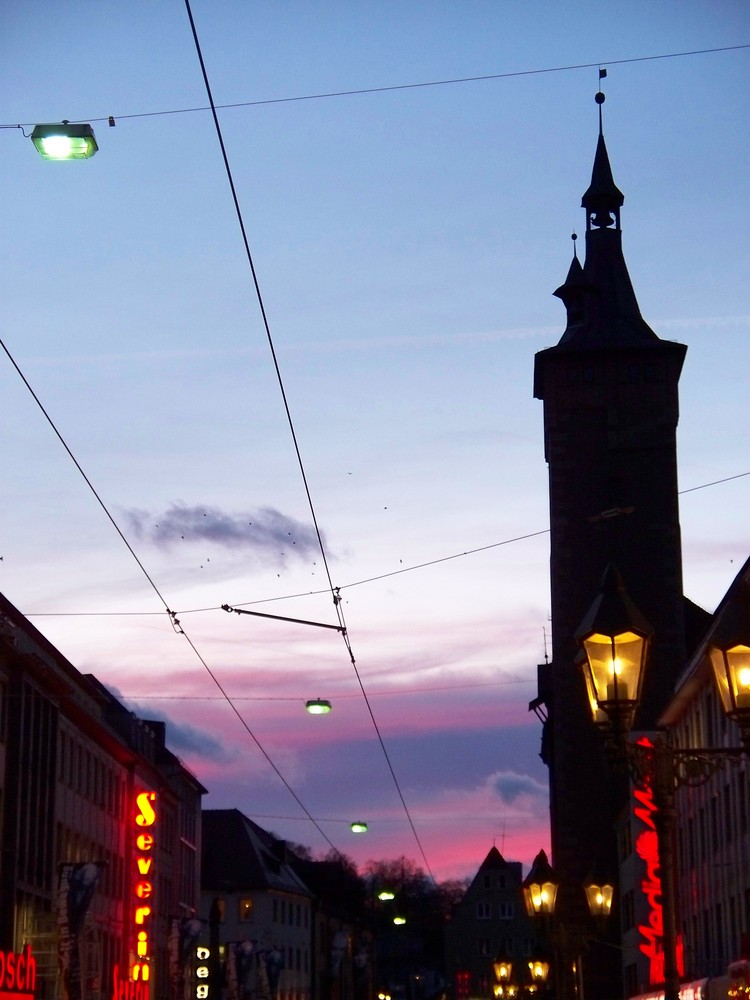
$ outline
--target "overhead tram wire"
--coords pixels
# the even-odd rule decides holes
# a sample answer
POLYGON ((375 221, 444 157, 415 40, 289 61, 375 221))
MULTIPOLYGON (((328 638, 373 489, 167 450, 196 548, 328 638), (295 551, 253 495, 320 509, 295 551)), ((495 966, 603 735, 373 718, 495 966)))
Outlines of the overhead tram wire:
POLYGON ((2 338, 0 336, 0 346, 6 355, 84 481, 163 606, 175 633, 182 635, 236 717, 274 772, 305 815, 337 855, 342 853, 324 832, 242 716, 238 708, 188 634, 184 630, 176 613, 172 611, 157 585, 147 570, 79 462, 37 394, 32 387, 2 338))
POLYGON ((351 664, 394 785, 426 868, 434 883, 435 879, 391 760, 359 672, 344 618, 339 589, 334 585, 328 559, 299 445, 267 315, 228 156, 191 7, 190 0, 185 0, 185 5, 217 136, 255 290, 268 343, 298 466, 315 532, 321 557, 342 636, 351 664))
MULTIPOLYGON (((444 563, 550 533, 548 528, 531 532, 419 563, 340 585, 337 590, 342 591, 444 563)), ((147 616, 161 614, 160 612, 115 612, 47 612, 29 613, 26 617, 114 617, 147 616)), ((246 607, 321 595, 330 592, 326 589, 301 592, 243 602, 232 602, 233 607, 246 607)), ((678 495, 684 495, 750 476, 750 470, 713 481, 687 488, 678 491, 678 495)), ((181 609, 178 614, 182 615, 212 612, 222 610, 219 605, 199 608, 181 609)))
MULTIPOLYGON (((601 59, 593 62, 547 67, 465 77, 363 88, 223 104, 214 106, 219 110, 338 98, 463 84, 597 68, 604 65, 613 66, 722 53, 750 48, 750 43, 736 45, 615 59, 601 59)), ((112 117, 120 121, 141 118, 196 113, 210 110, 209 106, 201 106, 106 116, 85 116, 76 120, 93 123, 106 122, 112 117)), ((19 124, 1 124, 0 128, 19 128, 35 124, 30 122, 19 124)))

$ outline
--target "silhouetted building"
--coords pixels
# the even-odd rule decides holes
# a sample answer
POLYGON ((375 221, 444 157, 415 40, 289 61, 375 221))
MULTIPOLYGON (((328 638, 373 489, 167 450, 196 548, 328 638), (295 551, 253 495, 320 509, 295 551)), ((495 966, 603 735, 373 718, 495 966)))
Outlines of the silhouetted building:
MULTIPOLYGON (((622 252, 620 212, 624 199, 613 178, 605 142, 600 129, 590 184, 581 201, 586 213, 586 254, 583 266, 575 254, 564 284, 554 292, 565 304, 568 324, 558 344, 535 355, 534 395, 544 402, 545 454, 549 469, 552 661, 540 667, 537 711, 545 719, 542 756, 549 766, 552 862, 562 881, 558 906, 572 932, 585 933, 585 901, 580 887, 594 864, 616 879, 618 863, 615 823, 629 793, 626 778, 615 776, 604 755, 601 737, 593 725, 574 635, 599 589, 607 564, 617 565, 631 599, 654 627, 652 651, 635 728, 653 728, 686 661, 686 602, 683 598, 676 456, 678 383, 686 347, 659 338, 641 315, 622 252)), ((583 965, 585 992, 600 1000, 621 995, 619 956, 614 948, 591 949, 583 965)), ((616 913, 607 931, 612 942, 620 940, 616 913)), ((700 612, 687 604, 689 616, 700 612)))
POLYGON ((0 949, 6 955, 28 949, 35 971, 36 1000, 117 1000, 132 993, 134 1000, 187 1000, 187 983, 176 948, 180 922, 194 915, 198 902, 200 846, 200 801, 205 789, 166 747, 164 723, 142 720, 129 711, 92 676, 81 674, 7 599, 0 594, 0 949))
POLYGON ((529 959, 533 957, 536 941, 536 931, 525 909, 521 886, 523 876, 521 862, 507 862, 493 845, 462 898, 452 909, 450 919, 446 926, 446 972, 455 1000, 478 998, 489 1000, 495 995, 496 978, 493 964, 500 955, 512 962, 513 983, 518 987, 523 983, 529 959))
POLYGON ((218 946, 223 981, 229 1000, 252 997, 256 1000, 304 1000, 311 996, 313 956, 313 894, 293 868, 287 845, 234 808, 203 811, 201 895, 204 930, 200 943, 211 946, 215 961, 218 946), (217 916, 218 926, 211 926, 217 916))

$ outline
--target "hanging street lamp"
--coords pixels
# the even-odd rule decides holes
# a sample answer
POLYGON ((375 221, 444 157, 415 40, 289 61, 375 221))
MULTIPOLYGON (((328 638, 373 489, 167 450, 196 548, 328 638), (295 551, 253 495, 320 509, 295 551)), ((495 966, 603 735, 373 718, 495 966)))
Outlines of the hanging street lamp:
POLYGON ((332 706, 330 701, 326 699, 313 699, 306 701, 305 707, 307 712, 312 715, 321 715, 330 713, 332 709, 332 706))
POLYGON ((31 133, 31 140, 38 152, 44 159, 57 161, 89 159, 99 150, 92 127, 88 124, 64 122, 35 125, 31 133))

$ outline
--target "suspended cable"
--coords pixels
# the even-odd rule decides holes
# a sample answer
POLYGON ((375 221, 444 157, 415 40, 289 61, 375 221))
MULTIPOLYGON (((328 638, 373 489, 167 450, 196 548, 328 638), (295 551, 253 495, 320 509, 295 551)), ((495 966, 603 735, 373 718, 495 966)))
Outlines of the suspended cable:
MULTIPOLYGON (((85 121, 91 123, 108 122, 113 118, 119 121, 139 118, 185 114, 219 110, 328 99, 462 84, 598 68, 605 65, 612 66, 729 52, 750 48, 750 43, 618 59, 603 59, 592 62, 556 66, 455 78, 336 91, 206 106, 201 106, 95 117, 89 116, 79 117, 76 121, 85 121)), ((19 124, 3 124, 0 128, 14 128, 29 127, 36 123, 31 122, 19 124)))
POLYGON ((333 583, 329 563, 312 496, 281 372, 243 218, 216 108, 189 0, 184 1, 198 58, 229 185, 259 306, 268 344, 302 482, 326 576, 328 582, 344 643, 386 763, 426 867, 434 881, 426 855, 409 810, 359 672, 343 614, 339 592, 333 583))
MULTIPOLYGON (((351 582, 338 587, 339 591, 349 589, 469 556, 521 541, 549 534, 549 529, 542 529, 499 541, 408 566, 351 582)), ((26 617, 120 617, 161 615, 161 612, 142 611, 127 612, 29 612, 26 617)), ((233 602, 234 607, 247 607, 297 599, 329 593, 328 588, 322 590, 306 591, 269 598, 261 598, 248 602, 233 602)), ((677 491, 679 496, 719 485, 749 476, 750 471, 748 471, 677 491)), ((221 611, 221 605, 179 610, 180 615, 221 611)))
POLYGON ((164 607, 175 633, 182 635, 229 706, 246 732, 248 734, 287 790, 324 839, 337 854, 341 853, 320 827, 246 722, 219 680, 182 626, 176 613, 170 610, 165 598, 124 534, 67 443, 38 396, 28 381, 3 340, 0 337, 0 345, 56 436, 113 527, 164 607))

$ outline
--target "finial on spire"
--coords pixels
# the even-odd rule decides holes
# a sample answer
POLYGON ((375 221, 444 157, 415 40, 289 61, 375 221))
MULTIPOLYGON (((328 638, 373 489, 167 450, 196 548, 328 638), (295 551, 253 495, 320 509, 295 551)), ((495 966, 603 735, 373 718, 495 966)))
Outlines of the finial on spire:
POLYGON ((571 234, 571 239, 573 242, 573 246, 574 258, 577 259, 577 249, 576 247, 577 235, 575 232, 571 234))
MULTIPOLYGON (((595 96, 595 100, 599 107, 599 134, 603 136, 602 106, 606 98, 604 93, 600 89, 595 96)), ((599 81, 607 77, 607 73, 606 68, 599 68, 599 81)))

